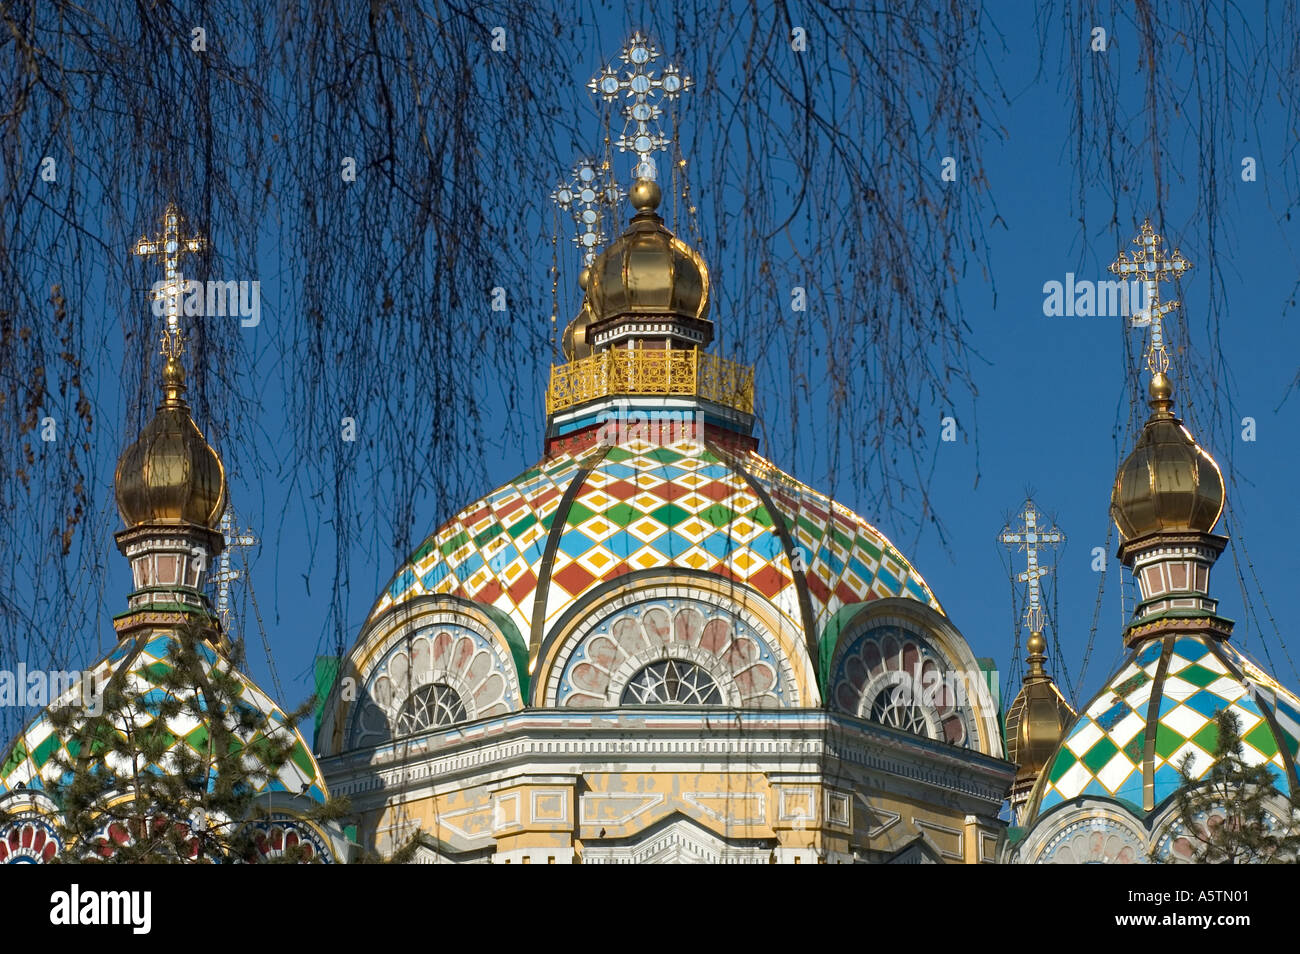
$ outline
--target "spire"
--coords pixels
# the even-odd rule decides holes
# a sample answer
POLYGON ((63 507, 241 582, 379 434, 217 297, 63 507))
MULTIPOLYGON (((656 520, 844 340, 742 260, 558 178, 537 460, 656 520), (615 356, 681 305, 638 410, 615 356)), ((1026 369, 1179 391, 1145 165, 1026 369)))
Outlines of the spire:
POLYGON ((625 129, 611 145, 635 154, 634 181, 626 194, 636 211, 626 229, 597 254, 596 250, 605 240, 603 211, 622 195, 610 177, 608 161, 582 160, 574 169, 573 178, 555 189, 551 197, 575 218, 585 263, 578 280, 584 294, 580 310, 563 333, 565 364, 553 367, 547 394, 547 450, 573 450, 604 440, 605 424, 615 419, 629 425, 618 434, 641 434, 638 421, 690 417, 689 431, 698 437, 712 424, 716 438, 745 447, 754 447, 753 369, 705 352, 715 334, 710 317, 710 275, 702 255, 667 228, 658 210, 664 197, 653 156, 673 143, 660 124, 667 114, 662 103, 676 101, 692 82, 673 65, 654 70, 660 51, 639 31, 630 38, 615 63, 604 68, 586 85, 606 103, 619 102, 625 129))
POLYGON ((1016 578, 1028 587, 1023 623, 1030 633, 1026 644, 1028 667, 1020 690, 1008 710, 1006 724, 1007 757, 1019 766, 1010 797, 1013 814, 1018 821, 1037 780, 1075 714, 1046 670, 1046 641, 1043 635, 1045 616, 1042 605, 1040 579, 1050 571, 1039 559, 1039 551, 1065 543, 1065 535, 1053 525, 1045 524, 1032 499, 1026 499, 1018 527, 1005 526, 999 536, 999 542, 1025 554, 1026 568, 1016 578))
POLYGON ((212 559, 223 550, 222 534, 215 532, 226 504, 226 478, 221 460, 194 422, 185 399, 184 333, 180 323, 180 298, 186 282, 178 267, 182 256, 203 251, 207 242, 200 236, 182 237, 183 216, 174 204, 167 205, 161 236, 139 239, 133 252, 163 264, 164 280, 157 284, 154 299, 166 301, 165 322, 161 337, 161 352, 165 358, 162 376, 161 399, 153 417, 119 459, 115 475, 116 500, 126 528, 115 536, 119 548, 131 563, 135 588, 127 601, 131 611, 116 618, 115 626, 123 636, 143 626, 196 613, 213 623, 210 604, 201 590, 212 559))
POLYGON ((691 78, 681 73, 675 65, 666 65, 660 75, 651 67, 660 57, 660 51, 638 30, 623 48, 618 58, 625 68, 621 71, 612 65, 606 67, 590 80, 588 88, 607 102, 626 99, 621 111, 625 120, 624 132, 614 143, 622 153, 631 151, 638 157, 633 171, 636 179, 658 179, 657 168, 653 155, 657 151, 666 150, 671 142, 658 123, 665 113, 659 100, 674 101, 693 84, 691 78))
POLYGON ((1132 243, 1140 248, 1130 256, 1121 249, 1115 262, 1109 266, 1109 270, 1122 278, 1129 276, 1144 283, 1145 307, 1133 316, 1133 326, 1151 328, 1147 357, 1147 366, 1153 376, 1166 373, 1169 368, 1169 358, 1165 342, 1164 317, 1178 308, 1181 303, 1176 299, 1162 302, 1159 289, 1160 283, 1170 281, 1190 270, 1192 265, 1183 258, 1177 246, 1171 256, 1164 251, 1161 235, 1156 234, 1147 218, 1132 243))
POLYGON ((1151 331, 1146 363, 1151 376, 1147 388, 1151 412, 1134 447, 1117 472, 1111 495, 1111 514, 1122 538, 1118 557, 1135 573, 1142 596, 1124 636, 1128 645, 1171 632, 1195 632, 1227 639, 1233 623, 1217 616, 1217 601, 1209 597, 1208 573, 1228 540, 1213 533, 1226 501, 1224 480, 1217 464, 1176 416, 1162 319, 1179 306, 1178 300, 1161 300, 1159 283, 1175 279, 1193 268, 1176 247, 1170 256, 1147 220, 1133 243, 1141 248, 1129 258, 1122 250, 1110 270, 1120 276, 1136 276, 1145 283, 1147 301, 1135 324, 1150 324, 1151 331))

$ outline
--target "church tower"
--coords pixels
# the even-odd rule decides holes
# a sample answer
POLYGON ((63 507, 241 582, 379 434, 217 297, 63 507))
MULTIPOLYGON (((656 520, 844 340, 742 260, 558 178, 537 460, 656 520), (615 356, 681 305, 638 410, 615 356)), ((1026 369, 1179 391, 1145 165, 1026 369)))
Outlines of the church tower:
POLYGON ((1046 668, 1045 614, 1042 601, 1040 580, 1049 570, 1040 563, 1039 550, 1064 543, 1065 537, 1055 526, 1042 526, 1040 515, 1032 500, 1026 500, 1019 528, 1006 527, 999 536, 1000 543, 1025 551, 1027 568, 1019 574, 1019 581, 1026 584, 1027 590, 1024 623, 1029 635, 1026 643, 1028 667, 1020 690, 1008 709, 1005 728, 1008 759, 1018 766, 1009 797, 1013 824, 1021 820, 1032 789, 1060 741, 1062 734, 1076 715, 1046 668))
POLYGON ((754 370, 711 352, 717 315, 706 257, 671 231, 658 211, 665 200, 652 156, 670 143, 658 126, 662 106, 691 85, 638 33, 589 88, 621 106, 625 131, 613 144, 634 156, 630 221, 602 251, 604 222, 618 219, 617 190, 604 163, 584 159, 553 196, 579 220, 583 299, 563 337, 565 362, 552 368, 545 398, 545 449, 536 465, 454 514, 408 557, 382 591, 343 663, 316 740, 332 790, 353 798, 364 844, 385 855, 415 839, 418 861, 430 863, 623 863, 700 861, 737 863, 992 862, 1003 834, 998 812, 1010 781, 988 663, 979 661, 913 565, 867 520, 790 476, 757 453, 754 370))
POLYGON ((227 499, 227 481, 221 459, 196 425, 185 400, 184 335, 180 324, 181 256, 203 250, 204 239, 182 236, 183 219, 176 205, 167 206, 162 236, 137 242, 135 252, 161 263, 166 277, 158 294, 166 301, 161 399, 152 418, 119 458, 115 475, 116 500, 125 528, 116 534, 117 546, 130 563, 133 585, 124 610, 113 618, 118 644, 23 730, 0 762, 0 807, 7 817, 0 827, 0 863, 47 862, 63 851, 106 859, 146 835, 159 852, 180 852, 179 861, 209 859, 201 848, 207 833, 250 826, 248 861, 270 860, 296 845, 299 858, 327 861, 344 859, 349 848, 338 827, 308 819, 328 797, 324 779, 304 739, 286 721, 284 711, 232 664, 230 643, 203 587, 225 542, 219 530, 227 499), (74 796, 72 767, 122 782, 135 772, 174 776, 180 755, 208 766, 209 792, 218 779, 213 743, 218 717, 240 752, 284 746, 290 758, 272 772, 248 775, 255 787, 249 818, 174 819, 137 806, 129 783, 105 791, 74 823, 65 818, 65 800, 74 796), (182 645, 198 654, 199 685, 180 689, 166 678, 182 645), (117 739, 141 740, 124 764, 115 745, 85 744, 85 738, 103 739, 105 732, 117 739), (221 711, 211 687, 218 683, 236 698, 235 711, 221 711), (106 707, 105 693, 119 693, 130 703, 119 710, 106 707), (179 842, 158 832, 184 829, 179 842))
MULTIPOLYGON (((1162 320, 1179 302, 1160 300, 1159 285, 1191 268, 1176 249, 1170 256, 1148 222, 1143 224, 1132 259, 1122 253, 1111 269, 1120 276, 1137 275, 1146 284, 1150 414, 1132 452, 1117 470, 1109 509, 1122 538, 1118 556, 1135 575, 1141 598, 1122 636, 1128 656, 1071 726, 1037 782, 1010 854, 1022 863, 1190 861, 1196 840, 1179 819, 1175 796, 1183 784, 1179 768, 1189 755, 1192 778, 1203 778, 1213 764, 1219 711, 1230 710, 1239 719, 1244 762, 1269 767, 1276 782, 1279 818, 1288 817, 1282 805, 1300 782, 1295 761, 1300 751, 1300 701, 1231 643, 1232 622, 1218 615, 1217 602, 1210 594, 1210 570, 1228 541, 1214 532, 1225 503, 1225 486, 1217 464, 1175 415, 1162 320)), ((1217 824, 1208 817, 1197 824, 1217 824)))

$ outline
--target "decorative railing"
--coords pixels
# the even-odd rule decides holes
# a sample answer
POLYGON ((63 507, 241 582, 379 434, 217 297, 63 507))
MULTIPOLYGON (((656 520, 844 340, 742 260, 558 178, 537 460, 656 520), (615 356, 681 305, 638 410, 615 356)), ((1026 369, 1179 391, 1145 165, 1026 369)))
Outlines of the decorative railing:
POLYGON ((657 349, 635 348, 605 350, 563 365, 553 366, 547 394, 547 413, 551 414, 599 398, 616 395, 683 395, 696 396, 748 413, 754 413, 753 368, 695 349, 657 349))

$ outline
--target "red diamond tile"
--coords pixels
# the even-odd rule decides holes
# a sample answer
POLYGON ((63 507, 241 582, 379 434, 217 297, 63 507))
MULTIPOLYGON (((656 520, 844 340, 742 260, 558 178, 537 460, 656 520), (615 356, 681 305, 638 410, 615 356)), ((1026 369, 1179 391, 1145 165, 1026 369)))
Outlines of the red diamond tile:
POLYGON ((769 565, 763 569, 749 577, 748 582, 768 598, 772 598, 786 586, 790 583, 790 579, 769 565))
POLYGON ((507 590, 509 596, 517 605, 521 605, 531 594, 536 588, 537 579, 533 571, 527 570, 507 590))
POLYGON ((595 577, 576 562, 572 562, 563 569, 553 575, 554 580, 558 583, 571 595, 577 595, 594 581, 595 577))
POLYGON ((611 580, 628 573, 632 572, 632 568, 624 561, 619 563, 601 577, 602 581, 606 581, 611 580))
POLYGON ((708 483, 696 488, 696 492, 709 499, 719 502, 732 496, 735 492, 735 488, 727 484, 720 481, 710 481, 708 483))
POLYGON ((806 581, 808 589, 811 595, 820 602, 824 603, 829 602, 831 594, 830 589, 814 574, 805 574, 806 581))
POLYGON ((860 601, 862 597, 844 583, 839 583, 835 589, 835 595, 844 603, 848 604, 860 601))
POLYGON ((503 591, 502 584, 493 576, 475 596, 476 601, 492 604, 499 598, 503 591))
POLYGON ((624 480, 619 480, 611 483, 602 489, 607 493, 607 494, 619 500, 628 500, 635 496, 639 491, 637 487, 631 482, 624 480))

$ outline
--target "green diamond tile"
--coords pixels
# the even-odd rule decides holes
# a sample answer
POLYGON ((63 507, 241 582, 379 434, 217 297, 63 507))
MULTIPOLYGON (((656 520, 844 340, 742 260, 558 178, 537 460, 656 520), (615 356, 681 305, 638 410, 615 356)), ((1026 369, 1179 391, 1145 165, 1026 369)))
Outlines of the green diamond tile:
POLYGON ((474 544, 478 547, 482 547, 487 543, 504 532, 504 528, 498 523, 495 522, 479 534, 474 539, 474 544))
POLYGON ((675 504, 666 504, 649 513, 651 517, 670 527, 674 526, 690 516, 689 512, 675 504))
POLYGON ((568 525, 575 526, 582 524, 596 515, 592 509, 575 500, 569 510, 566 520, 568 525))
POLYGON ((2 767, 0 767, 0 776, 7 777, 20 763, 26 759, 29 753, 21 739, 16 742, 14 747, 2 767))
POLYGON ((1211 720, 1194 735, 1191 741, 1201 748, 1208 752, 1213 753, 1216 749, 1218 738, 1217 721, 1211 720))
POLYGON ((38 769, 42 768, 53 754, 59 747, 60 741, 57 733, 51 733, 44 741, 33 750, 32 755, 33 762, 38 769))
POLYGON ((298 742, 294 747, 291 754, 292 761, 309 777, 314 777, 315 771, 311 757, 301 742, 298 742))
POLYGON ((444 556, 449 556, 459 549, 465 543, 470 539, 467 531, 462 530, 448 540, 440 544, 439 547, 444 556))
POLYGON ((1103 735, 1084 755, 1081 760, 1093 775, 1098 774, 1119 750, 1115 744, 1108 735, 1103 735))
POLYGON ((702 511, 698 516, 703 520, 718 528, 734 523, 738 518, 738 514, 729 508, 719 504, 715 504, 702 511))
POLYGON ((1278 753, 1278 745, 1266 720, 1260 722, 1243 737, 1243 741, 1249 744, 1265 756, 1271 758, 1278 753))
POLYGON ((208 744, 209 736, 206 726, 200 725, 185 736, 185 740, 189 746, 197 752, 201 752, 205 751, 208 744))
POLYGON ((1155 744, 1156 752, 1162 759, 1169 760, 1187 740, 1183 736, 1164 724, 1160 724, 1157 728, 1155 744))
POLYGON ((1123 752, 1134 764, 1139 764, 1144 760, 1146 731, 1139 731, 1127 742, 1123 748, 1123 752))
POLYGON ((1180 671, 1177 676, 1201 688, 1206 687, 1221 677, 1217 674, 1198 664, 1193 664, 1180 671))
POLYGON ((1051 767, 1049 774, 1049 779, 1054 785, 1070 770, 1077 760, 1069 750, 1063 747, 1058 752, 1057 756, 1051 767))
POLYGON ((634 507, 627 503, 620 503, 605 511, 604 516, 617 526, 626 527, 641 516, 641 512, 634 507))

